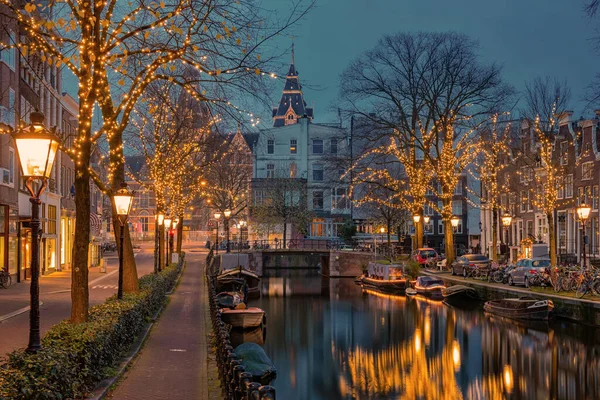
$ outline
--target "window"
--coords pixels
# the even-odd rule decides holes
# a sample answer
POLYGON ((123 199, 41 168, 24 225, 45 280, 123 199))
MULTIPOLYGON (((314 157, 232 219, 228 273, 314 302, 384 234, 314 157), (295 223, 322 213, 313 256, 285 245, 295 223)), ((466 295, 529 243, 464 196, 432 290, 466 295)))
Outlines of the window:
POLYGON ((267 144, 267 153, 270 154, 274 154, 274 140, 272 139, 268 139, 267 144))
POLYGON ((583 202, 585 202, 584 193, 584 188, 582 187, 578 187, 577 190, 577 205, 579 205, 583 202))
POLYGON ((566 165, 568 162, 568 141, 564 141, 562 142, 561 143, 561 155, 562 153, 560 160, 561 165, 566 165))
POLYGON ((563 199, 565 190, 564 189, 564 180, 562 177, 558 177, 556 181, 557 183, 557 198, 559 199, 563 199))
POLYGON ((323 166, 320 164, 313 164, 313 181, 323 181, 323 166))
POLYGON ((297 174, 297 167, 296 163, 291 163, 290 166, 290 178, 296 178, 297 174))
POLYGON ((525 212, 528 210, 529 206, 529 192, 527 191, 521 191, 521 212, 525 212))
POLYGON ((262 205, 264 201, 264 191, 260 190, 255 190, 254 193, 254 204, 257 205, 262 205))
POLYGON ((565 177, 565 198, 572 198, 573 196, 573 175, 571 174, 566 176, 565 177))
POLYGON ((323 140, 319 139, 313 139, 312 144, 312 153, 315 154, 323 154, 323 140))
POLYGON ((462 201, 458 200, 453 200, 452 203, 452 210, 453 214, 459 216, 463 214, 463 212, 462 201))
POLYGON ((285 121, 285 125, 289 125, 294 124, 296 123, 296 119, 294 114, 291 111, 286 117, 285 121))
POLYGON ((591 180, 593 177, 593 169, 594 165, 593 161, 589 161, 591 162, 584 162, 582 165, 582 180, 591 180))
POLYGON ((338 148, 338 143, 337 139, 331 139, 330 145, 331 143, 330 150, 331 154, 337 154, 338 148))
POLYGON ((316 210, 323 210, 323 200, 324 196, 323 195, 323 191, 313 191, 313 209, 316 210))
POLYGON ((267 178, 274 178, 275 176, 275 168, 274 164, 267 164, 267 178))
MULTIPOLYGON (((15 71, 16 53, 16 48, 12 47, 14 48, 5 49, 1 51, 0 50, 1 60, 4 62, 10 67, 12 71, 15 71)), ((16 45, 16 35, 12 30, 8 30, 8 42, 5 44, 12 45, 16 45)))
POLYGON ((529 220, 527 221, 526 222, 526 232, 528 237, 534 237, 533 233, 535 232, 533 230, 534 222, 533 220, 529 220))
POLYGON ((439 220, 438 223, 438 234, 444 234, 444 224, 443 220, 439 220))
POLYGON ((290 154, 297 154, 297 140, 295 139, 291 139, 290 142, 290 154))
POLYGON ((426 204, 424 206, 424 215, 429 216, 433 216, 434 214, 434 210, 430 205, 426 204))
POLYGON ((459 182, 456 186, 454 190, 454 195, 462 195, 463 191, 462 184, 462 182, 459 182))
POLYGON ((140 221, 141 227, 142 232, 147 233, 149 232, 149 217, 140 217, 140 221))
POLYGON ((597 185, 593 186, 592 197, 592 208, 595 210, 599 209, 598 208, 598 195, 599 187, 600 186, 597 185))
POLYGON ((50 205, 48 205, 48 234, 56 234, 57 232, 57 210, 56 206, 50 205))
POLYGON ((333 188, 332 191, 332 209, 344 210, 350 208, 349 200, 347 194, 347 188, 333 188))

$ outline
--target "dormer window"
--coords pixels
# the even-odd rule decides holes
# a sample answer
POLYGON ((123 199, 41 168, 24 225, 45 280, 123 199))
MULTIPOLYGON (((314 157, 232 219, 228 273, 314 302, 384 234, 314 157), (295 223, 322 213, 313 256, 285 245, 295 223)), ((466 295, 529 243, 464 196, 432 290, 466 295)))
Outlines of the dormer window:
POLYGON ((288 125, 294 124, 296 123, 296 119, 294 113, 291 112, 286 115, 285 124, 288 125))

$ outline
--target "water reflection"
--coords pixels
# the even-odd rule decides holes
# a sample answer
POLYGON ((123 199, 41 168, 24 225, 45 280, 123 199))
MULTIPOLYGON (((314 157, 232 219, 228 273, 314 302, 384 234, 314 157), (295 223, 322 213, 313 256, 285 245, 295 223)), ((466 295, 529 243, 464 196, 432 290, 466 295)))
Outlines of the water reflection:
POLYGON ((465 311, 423 298, 385 295, 372 291, 363 291, 350 279, 329 280, 303 272, 296 277, 289 273, 263 279, 262 298, 255 303, 267 311, 269 338, 264 343, 264 349, 278 367, 278 376, 274 383, 279 398, 290 399, 462 399, 519 399, 523 398, 586 399, 600 398, 600 347, 599 330, 561 322, 550 325, 529 325, 486 315, 480 310, 465 311))

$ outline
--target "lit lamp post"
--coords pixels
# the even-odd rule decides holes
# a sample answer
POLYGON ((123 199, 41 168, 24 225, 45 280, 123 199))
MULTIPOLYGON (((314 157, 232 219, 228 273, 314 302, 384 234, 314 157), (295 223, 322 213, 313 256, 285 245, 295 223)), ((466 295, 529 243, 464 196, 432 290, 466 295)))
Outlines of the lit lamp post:
POLYGON ((157 224, 155 228, 155 254, 156 260, 155 264, 157 265, 156 272, 160 272, 162 269, 161 261, 162 253, 160 250, 160 245, 161 233, 160 228, 164 222, 164 213, 157 213, 156 218, 157 224))
POLYGON ((576 210, 579 218, 582 224, 582 234, 583 256, 583 267, 585 268, 587 263, 586 256, 586 222, 589 216, 592 208, 584 203, 582 203, 576 210))
POLYGON ((124 229, 133 201, 133 195, 127 188, 127 184, 123 182, 120 189, 113 195, 113 200, 120 226, 119 249, 118 291, 117 297, 122 300, 123 294, 123 280, 124 240, 124 229))
POLYGON ((458 256, 457 255, 457 250, 456 252, 457 246, 457 245, 455 241, 455 234, 457 230, 458 224, 459 226, 460 219, 458 216, 454 215, 453 217, 452 215, 451 221, 450 221, 453 228, 453 243, 455 251, 454 252, 454 257, 458 256))
POLYGON ((509 260, 510 258, 510 248, 508 230, 512 222, 512 217, 510 214, 506 213, 502 216, 502 224, 505 230, 506 242, 506 243, 509 248, 509 260))
POLYGON ((414 249, 415 251, 418 247, 417 230, 417 225, 420 221, 421 217, 419 214, 414 214, 413 217, 415 233, 415 238, 414 249))
POLYGON ((40 336, 39 281, 40 259, 39 248, 40 230, 39 207, 41 203, 40 197, 47 184, 47 180, 50 176, 58 147, 60 143, 54 134, 43 126, 44 114, 37 112, 31 112, 30 117, 31 123, 29 127, 17 130, 12 136, 16 144, 22 171, 22 175, 25 180, 26 186, 31 196, 30 201, 32 205, 31 230, 32 239, 31 252, 30 319, 30 326, 28 351, 35 352, 41 348, 40 336), (33 181, 42 181, 38 189, 34 188, 33 181))
POLYGON ((226 246, 226 252, 229 253, 230 251, 229 232, 230 234, 229 225, 229 219, 231 215, 231 211, 229 210, 225 210, 223 214, 224 214, 225 220, 224 219, 226 231, 226 241, 227 239, 226 246))
POLYGON ((178 224, 179 224, 179 218, 175 218, 172 223, 172 228, 169 233, 170 233, 169 238, 169 243, 171 258, 174 251, 174 238, 178 224))
POLYGON ((221 212, 217 212, 213 214, 216 221, 216 233, 215 244, 216 254, 218 254, 218 244, 219 224, 219 220, 221 216, 221 212))
POLYGON ((172 221, 172 218, 168 217, 164 217, 165 235, 165 240, 166 254, 165 267, 168 267, 170 262, 169 255, 169 233, 172 221))
POLYGON ((428 245, 427 240, 427 236, 426 225, 427 227, 430 221, 430 216, 427 216, 427 215, 423 217, 424 223, 424 240, 426 248, 428 245))

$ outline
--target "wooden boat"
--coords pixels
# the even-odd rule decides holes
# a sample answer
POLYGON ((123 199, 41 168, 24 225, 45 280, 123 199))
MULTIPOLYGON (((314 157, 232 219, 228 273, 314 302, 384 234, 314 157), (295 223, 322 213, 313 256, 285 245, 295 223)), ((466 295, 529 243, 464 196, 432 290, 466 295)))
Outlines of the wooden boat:
POLYGON ((241 267, 233 269, 224 271, 217 277, 217 282, 223 281, 224 279, 235 278, 241 278, 245 280, 248 286, 248 294, 259 294, 259 288, 260 278, 254 273, 241 267))
POLYGON ((360 284, 362 283, 362 279, 366 276, 363 274, 361 275, 356 277, 354 280, 355 283, 360 284))
POLYGON ((463 285, 455 285, 441 289, 444 300, 449 301, 461 301, 482 300, 474 288, 463 285))
POLYGON ((429 276, 419 276, 416 281, 414 287, 418 294, 435 299, 443 299, 442 291, 445 287, 444 283, 440 278, 429 276))
POLYGON ((241 278, 231 277, 224 277, 219 280, 217 280, 216 285, 216 289, 217 293, 222 292, 244 292, 244 286, 247 286, 245 279, 241 278))
POLYGON ((246 309, 221 309, 221 319, 226 323, 236 328, 242 328, 242 329, 259 327, 262 324, 265 313, 262 309, 255 307, 251 307, 246 309))
POLYGON ((253 329, 242 329, 234 328, 229 332, 231 344, 235 347, 243 343, 247 343, 251 342, 263 346, 266 333, 266 328, 257 327, 253 329))
POLYGON ((489 301, 484 304, 484 311, 494 314, 509 318, 529 320, 548 320, 554 317, 554 306, 552 300, 540 300, 523 297, 489 301))
POLYGON ((403 274, 403 267, 395 265, 386 265, 374 263, 369 263, 368 274, 362 276, 361 281, 362 287, 373 289, 387 293, 404 293, 408 284, 403 274))
POLYGON ((244 302, 244 297, 243 293, 239 292, 221 292, 216 295, 216 300, 218 308, 228 308, 233 309, 237 307, 240 303, 244 302))

